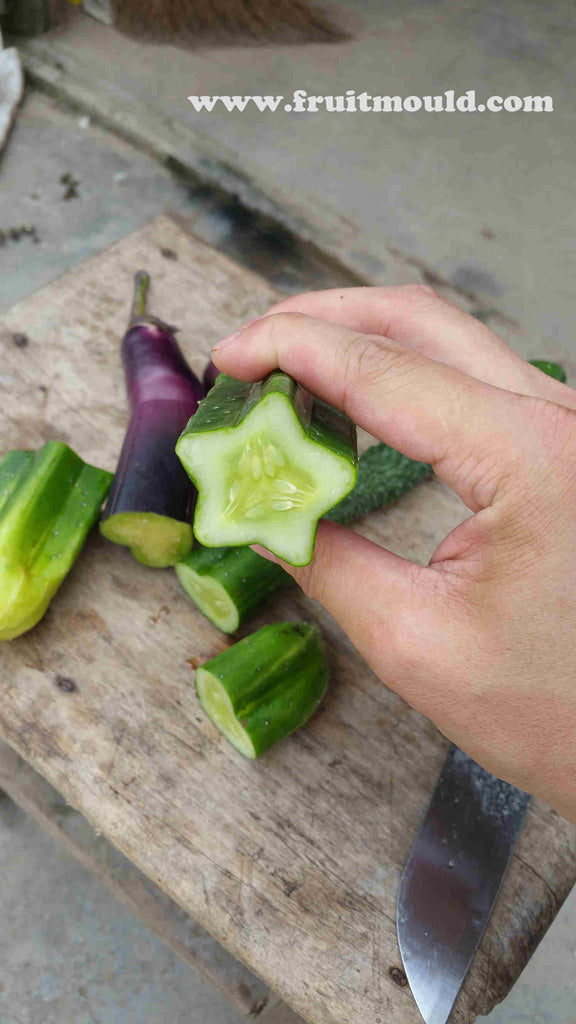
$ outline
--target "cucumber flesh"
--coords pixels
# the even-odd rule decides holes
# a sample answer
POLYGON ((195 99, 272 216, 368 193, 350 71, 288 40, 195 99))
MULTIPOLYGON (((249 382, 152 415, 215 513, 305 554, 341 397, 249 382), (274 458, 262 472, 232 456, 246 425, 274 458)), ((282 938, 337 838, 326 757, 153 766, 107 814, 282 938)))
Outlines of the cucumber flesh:
POLYGON ((31 628, 40 620, 55 593, 75 561, 96 518, 112 480, 110 473, 87 464, 62 442, 50 441, 36 452, 9 452, 0 465, 0 640, 12 639, 31 628))
POLYGON ((219 730, 234 747, 247 758, 255 759, 257 755, 256 749, 247 732, 242 726, 235 715, 232 703, 222 683, 208 669, 199 669, 197 675, 197 691, 200 702, 207 714, 219 730))
POLYGON ((175 566, 176 574, 185 592, 204 614, 223 632, 232 633, 266 601, 294 581, 281 567, 257 554, 248 547, 207 548, 197 545, 184 560, 175 566))
POLYGON ((196 687, 199 699, 206 713, 231 744, 247 758, 254 759, 275 743, 305 723, 317 708, 326 690, 327 678, 326 660, 318 628, 311 624, 300 622, 287 622, 268 625, 229 648, 197 670, 196 687))
POLYGON ((101 523, 100 530, 104 537, 112 542, 129 547, 134 558, 142 564, 156 568, 164 568, 173 566, 187 555, 192 546, 193 540, 192 528, 190 524, 165 516, 150 512, 125 512, 112 515, 101 523))
POLYGON ((227 633, 233 633, 238 629, 240 620, 237 608, 231 596, 221 582, 209 575, 200 573, 186 561, 176 565, 175 570, 180 583, 187 594, 205 616, 209 618, 218 628, 227 633))
POLYGON ((273 373, 264 381, 250 386, 221 374, 177 443, 177 454, 200 492, 194 521, 194 534, 203 545, 210 547, 259 543, 293 565, 306 565, 311 560, 318 520, 353 489, 357 475, 355 428, 347 417, 311 396, 284 373, 273 373))

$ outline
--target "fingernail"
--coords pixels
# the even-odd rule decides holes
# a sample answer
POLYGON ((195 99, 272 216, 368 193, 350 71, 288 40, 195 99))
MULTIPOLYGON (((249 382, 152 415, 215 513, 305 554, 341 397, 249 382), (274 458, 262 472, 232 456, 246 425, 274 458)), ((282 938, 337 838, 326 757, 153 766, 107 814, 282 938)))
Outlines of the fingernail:
POLYGON ((255 323, 258 318, 255 318, 243 324, 240 328, 217 343, 212 348, 212 352, 217 352, 232 345, 251 324, 255 323))

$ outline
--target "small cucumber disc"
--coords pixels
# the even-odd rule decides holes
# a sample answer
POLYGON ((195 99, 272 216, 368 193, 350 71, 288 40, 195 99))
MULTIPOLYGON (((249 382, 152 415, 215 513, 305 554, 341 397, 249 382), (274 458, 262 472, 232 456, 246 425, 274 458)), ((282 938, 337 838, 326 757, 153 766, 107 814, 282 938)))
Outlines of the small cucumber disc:
POLYGON ((180 583, 188 595, 196 604, 202 613, 208 617, 218 628, 227 633, 234 633, 239 627, 239 614, 237 606, 225 588, 219 581, 208 575, 202 575, 191 568, 184 561, 175 566, 175 570, 180 583))

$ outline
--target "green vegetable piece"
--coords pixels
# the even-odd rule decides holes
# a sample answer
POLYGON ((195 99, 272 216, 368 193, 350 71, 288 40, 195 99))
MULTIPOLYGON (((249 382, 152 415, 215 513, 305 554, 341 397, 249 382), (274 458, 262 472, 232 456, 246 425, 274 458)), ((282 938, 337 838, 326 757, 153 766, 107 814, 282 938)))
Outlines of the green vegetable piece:
POLYGON ((55 593, 75 561, 93 524, 112 481, 112 474, 85 463, 66 445, 57 441, 50 441, 37 451, 11 451, 0 462, 0 640, 12 639, 32 628, 42 617, 55 593))
POLYGON ((278 592, 285 589, 293 580, 281 567, 254 552, 248 547, 207 548, 197 545, 184 560, 175 566, 177 576, 186 593, 196 604, 202 613, 224 632, 233 633, 261 606, 278 592))
POLYGON ((563 383, 566 381, 566 373, 561 365, 550 361, 537 359, 535 360, 530 360, 531 365, 536 367, 549 376, 563 383))
POLYGON ((143 565, 155 568, 164 568, 173 566, 190 551, 193 542, 192 525, 173 518, 155 513, 130 511, 117 513, 101 522, 100 531, 105 538, 115 543, 129 547, 134 558, 143 565))
POLYGON ((260 543, 293 565, 305 565, 311 561, 318 519, 353 489, 357 476, 356 428, 348 417, 308 393, 289 376, 278 370, 259 383, 246 384, 220 373, 207 397, 202 402, 175 446, 177 453, 199 492, 193 528, 199 542, 208 547, 260 543))
POLYGON ((230 743, 244 756, 253 759, 306 722, 316 709, 325 693, 328 675, 324 651, 317 626, 302 622, 286 622, 267 625, 229 648, 198 669, 196 675, 196 689, 204 710, 230 743))
MULTIPOLYGON (((293 578, 279 566, 246 547, 207 548, 197 545, 184 560, 175 567, 178 578, 186 594, 217 627, 227 633, 233 633, 268 601, 293 583, 293 578)), ((378 442, 359 458, 357 486, 325 517, 343 524, 347 524, 395 501, 432 473, 431 467, 410 459, 384 444, 378 442)))

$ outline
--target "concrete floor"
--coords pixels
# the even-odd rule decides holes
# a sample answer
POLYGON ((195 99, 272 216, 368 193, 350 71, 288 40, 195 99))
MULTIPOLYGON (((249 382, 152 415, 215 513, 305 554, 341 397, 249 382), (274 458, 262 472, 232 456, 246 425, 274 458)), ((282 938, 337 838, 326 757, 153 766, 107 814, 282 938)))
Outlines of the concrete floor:
POLYGON ((419 265, 529 326, 539 348, 551 351, 556 342, 573 345, 573 286, 575 270, 573 178, 576 158, 573 93, 576 67, 576 8, 571 0, 548 3, 490 0, 334 0, 327 7, 352 30, 353 39, 336 45, 237 47, 190 52, 136 43, 78 13, 70 27, 39 38, 27 48, 30 68, 57 90, 105 115, 105 119, 261 207, 266 206, 370 280, 391 282, 399 250, 418 277, 419 265), (194 111, 187 95, 255 94, 291 96, 296 88, 312 94, 339 95, 350 89, 371 94, 434 95, 452 87, 457 95, 476 88, 479 100, 490 95, 551 95, 556 103, 553 114, 359 113, 229 112, 220 105, 211 113, 194 111))
MULTIPOLYGON (((463 3, 452 26, 455 45, 448 46, 446 2, 417 4, 408 18, 398 0, 386 6, 386 25, 382 20, 382 5, 365 1, 359 30, 366 33, 362 60, 355 62, 352 42, 340 62, 308 51, 308 65, 296 68, 292 51, 263 51, 257 70, 247 51, 181 56, 163 90, 156 89, 166 65, 165 50, 147 54, 148 95, 137 71, 116 68, 127 96, 131 87, 156 118, 163 103, 175 118, 192 115, 180 98, 189 92, 233 92, 279 92, 301 86, 320 93, 351 87, 376 92, 420 92, 491 84, 490 92, 555 92, 562 106, 558 116, 537 126, 494 122, 437 130, 426 122, 393 122, 368 130, 363 119, 321 121, 305 118, 299 128, 286 122, 226 115, 194 126, 217 148, 221 143, 258 185, 286 201, 293 225, 297 206, 305 223, 318 225, 316 241, 341 240, 343 261, 354 271, 385 278, 389 243, 456 283, 469 286, 534 328, 540 355, 553 355, 556 338, 573 347, 573 242, 569 222, 574 205, 569 195, 574 166, 574 133, 569 130, 568 104, 574 7, 562 2, 552 10, 532 4, 526 17, 516 5, 463 3), (480 234, 483 228, 493 230, 494 240, 480 234)), ((200 236, 255 265, 287 290, 347 283, 347 272, 261 223, 256 228, 241 205, 195 179, 174 175, 154 158, 38 94, 30 93, 0 168, 0 229, 28 225, 36 230, 0 247, 0 309, 5 307, 172 205, 200 236), (69 174, 77 194, 65 200, 69 174)), ((0 1024, 229 1024, 240 1019, 218 998, 7 800, 0 803, 0 856, 3 867, 0 889, 0 1024)), ((509 998, 485 1020, 495 1024, 573 1024, 576 969, 576 896, 574 892, 509 998)), ((82 64, 87 30, 82 22, 75 59, 82 64)), ((71 42, 58 41, 67 56, 71 42)))

